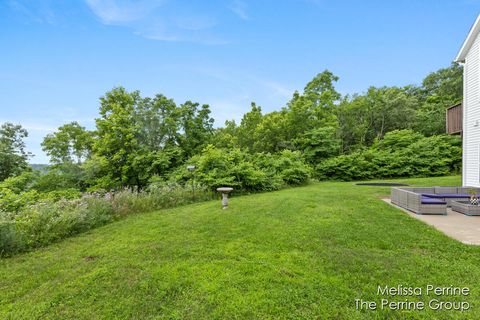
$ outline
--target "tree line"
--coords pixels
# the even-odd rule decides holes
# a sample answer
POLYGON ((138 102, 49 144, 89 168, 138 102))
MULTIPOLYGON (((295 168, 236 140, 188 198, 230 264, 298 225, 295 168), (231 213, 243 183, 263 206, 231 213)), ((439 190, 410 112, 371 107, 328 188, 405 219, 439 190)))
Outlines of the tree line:
MULTIPOLYGON (((264 113, 261 107, 252 102, 250 111, 244 114, 239 123, 229 119, 222 127, 215 128, 209 105, 188 101, 181 105, 161 94, 144 98, 139 91, 130 92, 121 87, 113 89, 100 98, 99 114, 94 131, 87 130, 76 122, 66 124, 44 138, 42 148, 50 158, 51 165, 48 171, 32 178, 43 192, 70 188, 81 191, 129 188, 143 189, 153 182, 172 181, 187 182, 190 178, 184 167, 188 162, 199 166, 199 183, 203 182, 213 187, 215 179, 248 189, 250 184, 271 182, 273 175, 268 174, 269 166, 279 167, 276 177, 285 183, 290 180, 300 183, 311 177, 325 179, 342 177, 335 168, 346 161, 358 162, 354 155, 376 152, 379 144, 388 133, 400 131, 398 137, 432 137, 445 134, 445 108, 462 100, 462 67, 453 64, 426 76, 421 85, 411 85, 400 87, 370 87, 365 93, 342 96, 334 87, 339 78, 327 69, 315 76, 302 91, 296 91, 285 106, 276 111, 264 113), (242 170, 251 174, 241 178, 242 170)), ((26 151, 24 140, 29 134, 19 125, 4 123, 0 128, 0 181, 31 171, 27 162, 32 155, 26 151)), ((459 147, 458 138, 443 138, 441 145, 459 147)), ((457 160, 449 168, 458 168, 458 158, 451 156, 457 160)), ((442 148, 442 157, 449 157, 449 153, 442 148)), ((384 176, 396 176, 394 171, 384 176)), ((373 173, 368 178, 380 176, 373 173)))

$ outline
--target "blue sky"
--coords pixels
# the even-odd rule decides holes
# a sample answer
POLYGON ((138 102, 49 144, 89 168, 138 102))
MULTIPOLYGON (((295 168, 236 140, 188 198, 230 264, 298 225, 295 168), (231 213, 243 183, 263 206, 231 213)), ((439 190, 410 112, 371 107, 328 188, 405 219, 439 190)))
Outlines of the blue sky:
POLYGON ((279 109, 286 103, 294 90, 300 90, 317 73, 327 68, 340 77, 336 88, 344 94, 364 91, 370 86, 419 84, 425 75, 450 64, 461 45, 480 8, 479 0, 369 1, 297 0, 258 1, 234 0, 215 1, 181 0, 0 0, 0 123, 7 121, 22 124, 30 133, 27 143, 28 150, 35 154, 32 163, 47 163, 48 159, 41 151, 40 143, 45 135, 65 123, 75 120, 93 130, 99 104, 98 98, 115 86, 123 86, 130 90, 139 89, 145 96, 162 93, 180 103, 189 100, 210 104, 218 127, 227 119, 240 119, 243 113, 249 110, 251 101, 256 101, 266 112, 279 109))

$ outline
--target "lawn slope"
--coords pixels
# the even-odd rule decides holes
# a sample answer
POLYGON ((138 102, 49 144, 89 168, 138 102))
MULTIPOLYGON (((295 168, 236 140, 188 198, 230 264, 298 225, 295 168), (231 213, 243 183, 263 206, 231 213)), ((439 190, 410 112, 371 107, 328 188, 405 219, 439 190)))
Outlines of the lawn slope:
MULTIPOLYGON (((380 317, 436 318, 455 317, 480 319, 478 283, 480 279, 480 248, 461 244, 378 199, 389 194, 389 188, 357 186, 353 183, 327 182, 276 192, 232 198, 228 211, 221 211, 220 201, 208 202, 133 216, 39 250, 0 261, 0 318, 93 319, 131 318, 142 319, 168 319, 329 318, 348 319, 380 317), (470 286, 472 293, 465 300, 471 303, 472 309, 464 313, 440 311, 395 312, 386 310, 356 311, 355 298, 378 301, 377 285, 424 286, 428 284, 443 286, 470 286)), ((459 177, 404 180, 419 185, 459 185, 459 177)), ((429 297, 424 296, 417 299, 428 301, 429 297)))

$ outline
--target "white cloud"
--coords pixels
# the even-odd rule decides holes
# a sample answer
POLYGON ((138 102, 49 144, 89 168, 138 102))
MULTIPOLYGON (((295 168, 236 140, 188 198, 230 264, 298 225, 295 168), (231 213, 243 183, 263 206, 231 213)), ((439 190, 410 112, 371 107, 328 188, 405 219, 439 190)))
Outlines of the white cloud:
POLYGON ((229 7, 231 11, 235 13, 238 17, 244 20, 248 20, 249 18, 248 14, 247 13, 247 3, 241 0, 234 0, 230 7, 229 7))
POLYGON ((134 34, 150 40, 155 40, 173 42, 189 42, 207 45, 222 45, 229 44, 230 41, 219 38, 214 35, 208 34, 199 35, 193 34, 183 34, 179 33, 175 35, 173 34, 163 32, 157 29, 158 30, 153 30, 135 31, 134 34))
MULTIPOLYGON (((95 16, 100 23, 110 26, 121 26, 130 29, 133 34, 149 39, 164 41, 180 41, 214 45, 222 45, 231 43, 214 32, 217 25, 217 18, 231 11, 241 19, 248 20, 247 3, 242 0, 224 0, 215 5, 205 5, 201 2, 194 2, 186 0, 81 0, 80 2, 95 16)), ((46 23, 58 26, 64 26, 76 20, 71 17, 74 13, 71 8, 71 2, 67 1, 49 0, 34 1, 30 0, 6 0, 7 7, 19 16, 24 18, 26 22, 46 23)))
POLYGON ((127 0, 85 0, 88 7, 99 19, 102 23, 107 25, 122 26, 132 29, 133 34, 152 40, 169 41, 182 41, 214 45, 225 44, 229 42, 220 38, 211 31, 218 24, 215 18, 210 12, 202 12, 201 9, 194 10, 187 2, 180 6, 181 1, 152 0, 141 0, 137 1, 127 0))
POLYGON ((122 24, 140 20, 144 18, 158 8, 164 4, 165 0, 141 0, 137 1, 115 0, 85 0, 87 5, 96 16, 100 18, 103 23, 108 24, 122 24))

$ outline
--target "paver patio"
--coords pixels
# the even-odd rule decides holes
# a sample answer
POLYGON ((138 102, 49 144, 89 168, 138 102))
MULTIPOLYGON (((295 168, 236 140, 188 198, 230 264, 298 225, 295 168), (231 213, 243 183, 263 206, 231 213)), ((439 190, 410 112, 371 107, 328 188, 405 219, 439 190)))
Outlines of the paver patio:
POLYGON ((381 199, 386 202, 410 215, 412 217, 422 221, 427 224, 432 226, 447 235, 465 244, 480 245, 480 216, 468 216, 451 210, 451 208, 447 208, 447 215, 419 215, 391 203, 390 199, 381 199))

